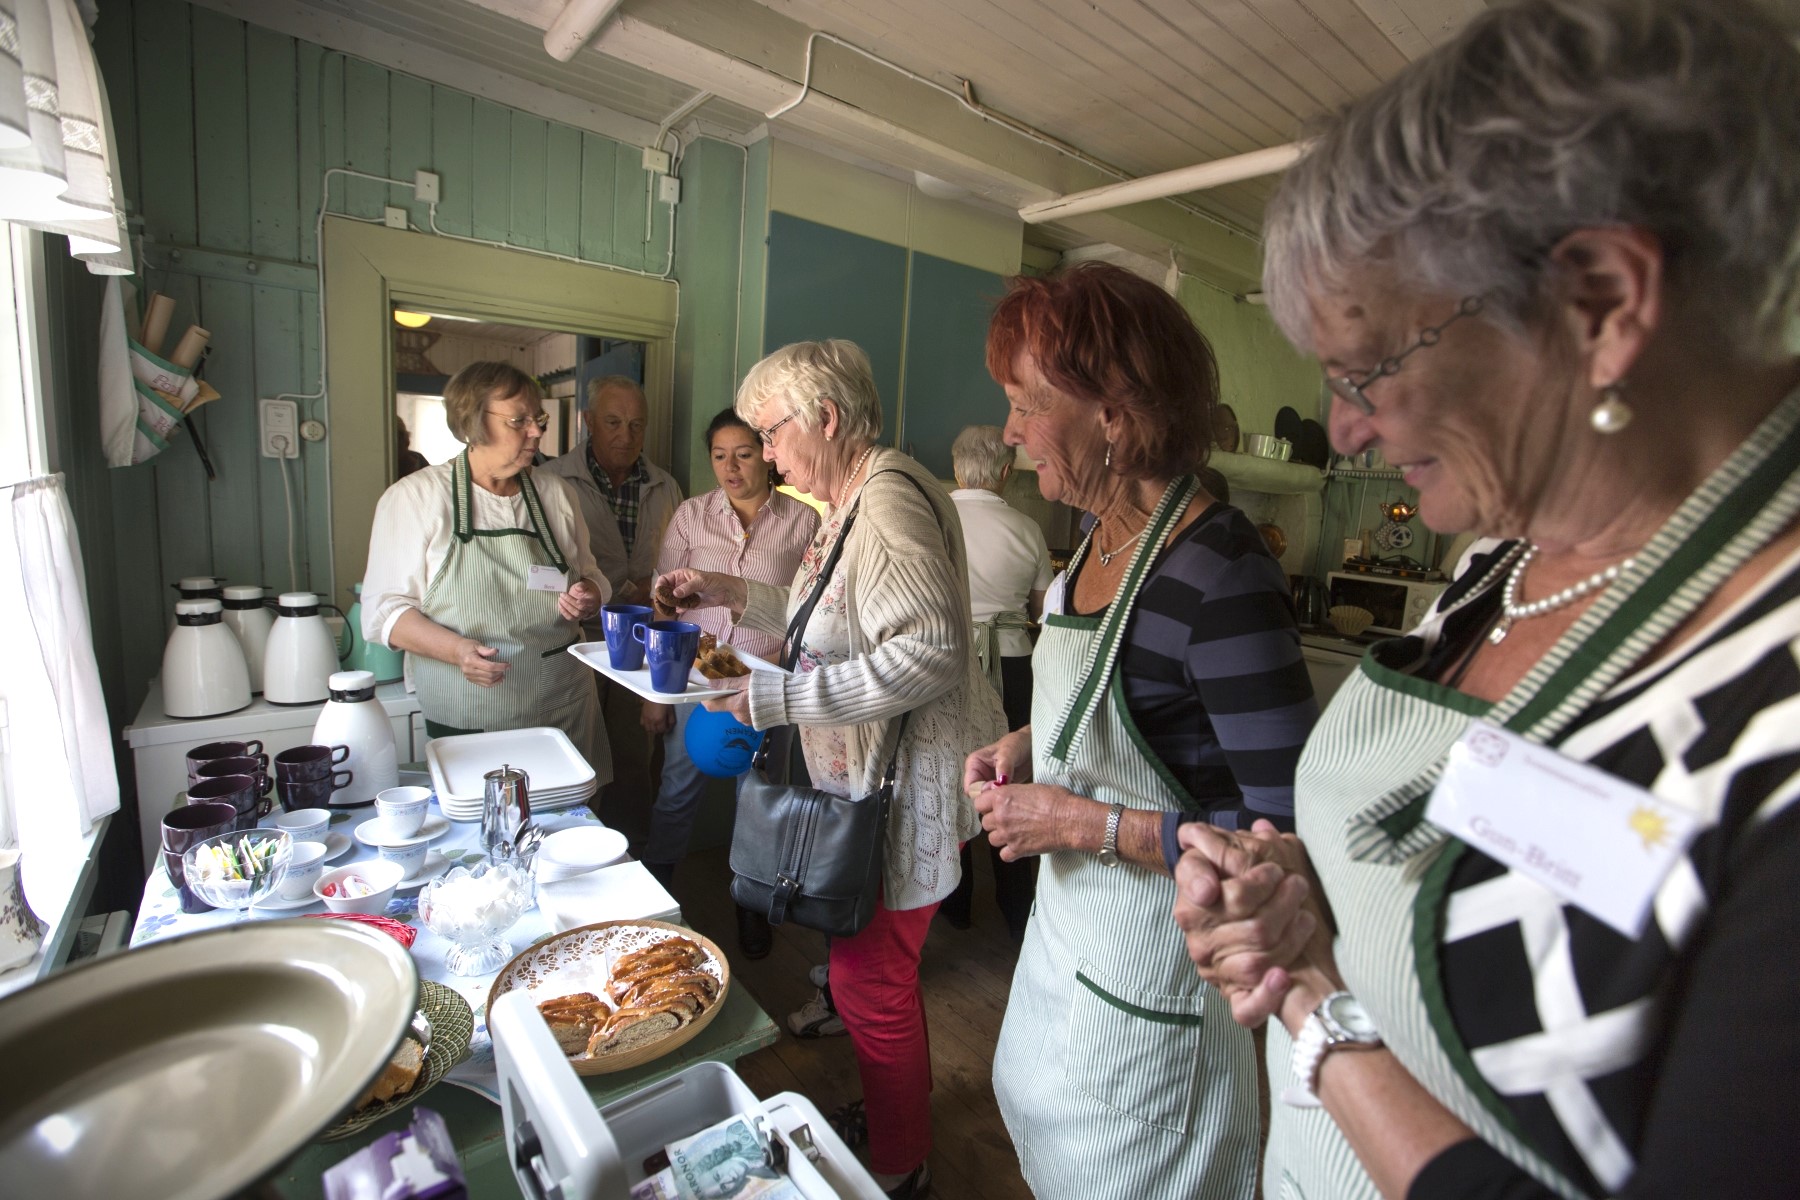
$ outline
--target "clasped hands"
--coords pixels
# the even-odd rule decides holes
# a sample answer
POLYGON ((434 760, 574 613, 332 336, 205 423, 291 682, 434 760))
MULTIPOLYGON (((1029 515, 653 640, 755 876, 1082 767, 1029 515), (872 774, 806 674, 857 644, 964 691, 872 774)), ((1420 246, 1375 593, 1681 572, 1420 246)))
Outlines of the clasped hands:
POLYGON ((1293 1030, 1329 992, 1342 985, 1333 963, 1329 914, 1300 840, 1259 819, 1249 832, 1224 830, 1201 822, 1183 823, 1177 837, 1184 850, 1175 870, 1177 898, 1172 914, 1201 976, 1225 996, 1238 1023, 1252 1028, 1277 1015, 1293 1030))

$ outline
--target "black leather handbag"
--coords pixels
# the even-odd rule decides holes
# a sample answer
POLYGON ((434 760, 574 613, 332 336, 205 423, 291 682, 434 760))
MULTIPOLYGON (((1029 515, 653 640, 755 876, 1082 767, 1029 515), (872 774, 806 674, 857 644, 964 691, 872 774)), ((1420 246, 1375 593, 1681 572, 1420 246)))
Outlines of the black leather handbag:
MULTIPOLYGON (((907 718, 902 717, 895 747, 876 792, 860 798, 847 798, 813 788, 770 782, 767 769, 772 737, 766 738, 738 791, 735 824, 729 859, 734 875, 730 892, 740 906, 766 915, 772 926, 790 921, 833 936, 853 936, 871 922, 882 887, 886 829, 893 798, 898 751, 907 718)), ((810 595, 789 623, 783 666, 791 671, 797 662, 805 626, 841 556, 857 514, 850 513, 810 595)))

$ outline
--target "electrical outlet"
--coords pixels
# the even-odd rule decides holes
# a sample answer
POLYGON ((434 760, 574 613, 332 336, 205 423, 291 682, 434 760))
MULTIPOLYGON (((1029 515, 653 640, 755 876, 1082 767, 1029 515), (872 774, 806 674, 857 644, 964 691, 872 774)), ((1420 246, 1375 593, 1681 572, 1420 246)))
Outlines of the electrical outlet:
POLYGON ((680 202, 681 190, 681 179, 672 175, 664 175, 658 178, 658 201, 668 205, 675 205, 680 202))
POLYGON ((258 400, 259 436, 260 452, 262 456, 276 458, 297 458, 299 454, 299 433, 298 406, 296 401, 264 398, 258 400))
POLYGON ((644 170, 659 174, 668 174, 671 167, 671 155, 666 151, 649 147, 644 147, 642 161, 644 170))
POLYGON ((424 170, 415 170, 414 189, 416 199, 427 204, 441 202, 441 182, 438 174, 424 170))
POLYGON ((387 227, 405 230, 408 226, 408 214, 404 208, 389 205, 384 207, 384 222, 387 227))

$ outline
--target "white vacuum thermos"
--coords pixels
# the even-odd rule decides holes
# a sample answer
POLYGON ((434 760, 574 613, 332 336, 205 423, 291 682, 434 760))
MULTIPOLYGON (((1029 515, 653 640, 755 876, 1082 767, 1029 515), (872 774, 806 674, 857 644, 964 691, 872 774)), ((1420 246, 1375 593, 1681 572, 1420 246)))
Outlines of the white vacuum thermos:
POLYGON ((329 696, 329 679, 339 668, 337 643, 320 612, 319 598, 313 593, 292 592, 279 595, 265 651, 263 675, 263 698, 270 703, 281 705, 306 705, 323 703, 329 696))
POLYGON ((223 624, 221 600, 214 599, 178 601, 176 608, 176 625, 165 646, 162 667, 163 708, 166 715, 184 719, 216 716, 243 708, 251 703, 249 672, 238 638, 223 624))

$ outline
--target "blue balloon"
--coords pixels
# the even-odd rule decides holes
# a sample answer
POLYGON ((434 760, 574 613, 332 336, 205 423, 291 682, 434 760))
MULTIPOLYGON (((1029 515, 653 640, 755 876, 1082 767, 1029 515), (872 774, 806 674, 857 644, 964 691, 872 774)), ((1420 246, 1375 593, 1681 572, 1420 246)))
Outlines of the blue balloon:
POLYGON ((714 712, 698 706, 687 722, 684 738, 689 757, 698 769, 705 774, 721 778, 735 778, 748 770, 764 735, 743 724, 728 712, 714 712))

